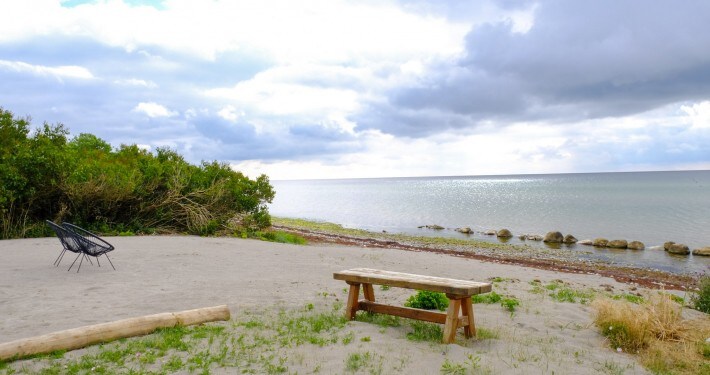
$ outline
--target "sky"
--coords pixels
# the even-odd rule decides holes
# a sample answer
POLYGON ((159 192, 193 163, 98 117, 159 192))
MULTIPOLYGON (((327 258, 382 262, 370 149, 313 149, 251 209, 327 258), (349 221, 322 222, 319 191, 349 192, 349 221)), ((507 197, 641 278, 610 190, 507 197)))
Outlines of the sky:
POLYGON ((484 175, 710 169, 710 1, 570 0, 560 1, 358 0, 261 0, 257 1, 171 0, 0 0, 0 107, 21 117, 30 116, 34 125, 63 123, 73 135, 90 132, 116 146, 134 143, 148 150, 169 146, 191 162, 220 160, 252 177, 266 173, 273 181, 282 179, 484 175))

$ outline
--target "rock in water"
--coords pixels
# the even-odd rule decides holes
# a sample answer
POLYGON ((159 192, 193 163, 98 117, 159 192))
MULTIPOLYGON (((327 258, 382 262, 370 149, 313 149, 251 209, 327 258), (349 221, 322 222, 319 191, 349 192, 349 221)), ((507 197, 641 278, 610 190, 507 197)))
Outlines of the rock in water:
POLYGON ((588 239, 584 239, 586 240, 579 241, 578 244, 583 245, 589 246, 593 245, 593 241, 588 239))
POLYGON ((495 235, 496 235, 496 231, 494 230, 488 230, 483 233, 486 235, 490 235, 488 236, 495 235))
POLYGON ((469 227, 460 227, 462 228, 457 228, 456 231, 457 231, 464 234, 469 234, 473 233, 473 230, 469 227))
POLYGON ((620 249, 626 249, 628 246, 628 244, 626 240, 613 240, 608 242, 607 247, 611 248, 620 249))
POLYGON ((512 233, 507 229, 500 229, 496 234, 497 237, 502 238, 509 238, 513 237, 512 233))
POLYGON ((633 250, 643 250, 645 249, 645 245, 642 242, 638 241, 632 241, 628 244, 627 248, 633 250))
POLYGON ((605 247, 607 246, 609 241, 607 239, 601 238, 597 238, 593 240, 593 246, 598 247, 605 247))
POLYGON ((578 242, 577 238, 570 234, 569 234, 564 237, 564 243, 567 244, 573 244, 578 242))
POLYGON ((665 242, 663 246, 663 247, 665 251, 669 251, 670 247, 674 244, 676 243, 672 241, 668 241, 670 242, 665 242))
POLYGON ((534 234, 530 234, 526 235, 526 237, 527 240, 537 241, 541 241, 543 240, 543 236, 534 234))
POLYGON ((710 247, 702 247, 704 248, 694 249, 692 253, 693 255, 704 256, 710 256, 710 247))
POLYGON ((544 237, 543 242, 550 243, 561 243, 563 242, 564 238, 561 232, 548 232, 544 237))
POLYGON ((675 243, 669 246, 668 252, 673 254, 686 255, 690 253, 689 247, 683 244, 677 244, 675 243))

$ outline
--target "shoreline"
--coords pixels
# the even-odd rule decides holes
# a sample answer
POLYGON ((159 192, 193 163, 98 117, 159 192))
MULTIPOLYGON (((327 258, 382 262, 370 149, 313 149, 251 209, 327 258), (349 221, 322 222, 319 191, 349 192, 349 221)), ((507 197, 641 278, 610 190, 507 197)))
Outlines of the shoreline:
POLYGON ((272 228, 304 237, 311 243, 364 247, 394 249, 418 252, 427 252, 494 263, 522 266, 537 269, 576 274, 589 274, 612 278, 618 282, 655 289, 667 289, 685 291, 694 289, 697 285, 697 276, 686 274, 680 274, 654 269, 616 265, 599 261, 585 260, 560 252, 553 253, 550 249, 540 249, 527 245, 493 243, 473 240, 467 241, 438 237, 425 237, 400 234, 379 233, 364 230, 344 228, 338 224, 320 223, 297 219, 273 218, 272 228))

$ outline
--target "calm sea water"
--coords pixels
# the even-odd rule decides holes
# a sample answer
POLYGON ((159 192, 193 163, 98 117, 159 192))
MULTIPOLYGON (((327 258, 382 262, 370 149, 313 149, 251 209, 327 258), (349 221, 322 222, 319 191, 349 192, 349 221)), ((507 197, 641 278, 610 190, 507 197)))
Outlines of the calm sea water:
MULTIPOLYGON (((579 174, 402 178, 273 181, 277 196, 270 208, 272 215, 338 223, 348 227, 382 231, 429 235, 466 237, 452 230, 436 232, 416 228, 421 225, 436 224, 449 228, 468 226, 477 231, 507 228, 517 235, 525 233, 544 234, 551 230, 572 234, 581 240, 599 237, 643 241, 648 249, 643 252, 599 250, 579 245, 572 248, 581 252, 593 252, 582 256, 607 260, 617 263, 656 268, 679 272, 710 272, 710 259, 703 257, 672 256, 656 248, 668 240, 689 245, 691 249, 710 245, 710 171, 681 171, 677 172, 648 172, 579 174)), ((477 235, 476 239, 497 240, 477 235)))

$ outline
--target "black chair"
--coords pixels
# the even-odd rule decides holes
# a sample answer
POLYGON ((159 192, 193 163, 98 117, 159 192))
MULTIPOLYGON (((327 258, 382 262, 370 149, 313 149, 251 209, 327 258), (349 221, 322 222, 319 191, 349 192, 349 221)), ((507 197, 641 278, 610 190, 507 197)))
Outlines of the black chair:
MULTIPOLYGON (((87 256, 94 257, 97 261, 100 268, 100 263, 98 257, 104 254, 115 271, 115 268, 107 254, 109 252, 114 250, 114 247, 106 241, 94 234, 84 229, 70 223, 66 222, 62 224, 62 228, 67 230, 77 242, 81 248, 81 252, 87 256)), ((83 261, 83 257, 79 265, 78 273, 83 261)), ((87 257, 89 261, 91 260, 87 257)))
MULTIPOLYGON (((46 220, 46 224, 55 232, 63 248, 60 254, 53 264, 58 267, 65 254, 68 251, 78 254, 77 257, 84 255, 85 256, 82 250, 82 247, 79 241, 73 233, 67 229, 62 227, 51 221, 46 220)), ((86 258, 90 261, 91 263, 90 259, 86 258)))

